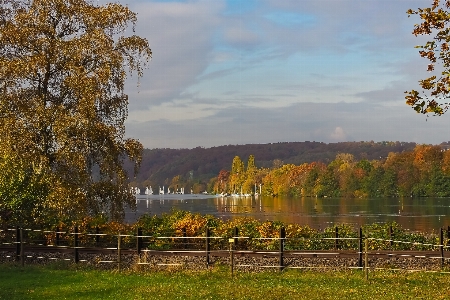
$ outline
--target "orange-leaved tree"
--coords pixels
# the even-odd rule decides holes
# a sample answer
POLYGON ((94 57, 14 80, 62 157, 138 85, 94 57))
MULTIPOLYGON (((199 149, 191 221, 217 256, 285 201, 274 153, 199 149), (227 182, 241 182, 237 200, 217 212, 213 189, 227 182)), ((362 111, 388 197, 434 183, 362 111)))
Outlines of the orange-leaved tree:
POLYGON ((450 19, 450 0, 441 1, 439 0, 433 0, 431 7, 414 10, 410 9, 407 11, 408 17, 412 15, 418 15, 422 21, 420 24, 416 24, 412 33, 416 36, 421 35, 434 35, 433 39, 424 45, 416 46, 419 50, 420 56, 429 60, 427 71, 431 73, 429 77, 418 82, 423 90, 422 92, 414 90, 405 92, 406 103, 419 113, 427 114, 442 115, 449 109, 450 85, 450 29, 449 25, 450 19))

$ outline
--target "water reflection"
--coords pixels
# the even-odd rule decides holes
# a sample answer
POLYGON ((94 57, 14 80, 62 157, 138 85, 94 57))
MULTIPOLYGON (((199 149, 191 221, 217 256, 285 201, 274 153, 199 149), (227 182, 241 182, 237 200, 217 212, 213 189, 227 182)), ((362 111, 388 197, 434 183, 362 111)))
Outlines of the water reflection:
POLYGON ((133 222, 141 215, 147 213, 153 215, 159 215, 166 212, 170 212, 173 208, 204 214, 210 214, 225 219, 231 219, 244 216, 250 216, 260 220, 278 220, 287 223, 296 223, 309 226, 316 229, 321 229, 331 225, 344 223, 359 226, 366 224, 381 222, 397 222, 405 228, 416 231, 425 231, 430 232, 450 225, 450 198, 388 198, 366 199, 324 198, 317 199, 313 198, 249 197, 241 198, 223 197, 213 197, 206 195, 188 195, 167 195, 137 196, 137 211, 126 211, 126 221, 133 222))

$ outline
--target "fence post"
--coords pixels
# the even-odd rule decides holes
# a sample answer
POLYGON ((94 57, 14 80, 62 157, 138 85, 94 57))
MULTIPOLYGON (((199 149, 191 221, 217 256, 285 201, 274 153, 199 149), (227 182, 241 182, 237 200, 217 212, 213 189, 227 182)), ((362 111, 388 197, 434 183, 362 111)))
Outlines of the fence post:
POLYGON ((74 229, 74 262, 77 263, 79 262, 78 242, 78 226, 75 226, 74 229))
POLYGON ((142 228, 139 227, 137 230, 137 243, 136 241, 137 254, 140 256, 142 248, 142 228))
POLYGON ((393 246, 393 229, 391 224, 389 227, 389 241, 390 239, 389 243, 391 250, 393 246))
POLYGON ((23 232, 23 228, 20 228, 20 258, 22 268, 24 265, 25 254, 24 251, 24 243, 23 232))
POLYGON ((60 228, 57 226, 55 230, 56 230, 55 233, 55 245, 58 246, 60 245, 60 228))
POLYGON ((118 272, 120 272, 121 268, 121 234, 119 231, 118 236, 118 244, 117 248, 118 254, 117 252, 118 258, 117 257, 118 268, 118 272))
POLYGON ((21 244, 20 231, 19 226, 16 226, 16 253, 15 260, 18 261, 19 261, 20 257, 21 244))
POLYGON ((365 241, 365 263, 364 267, 365 273, 365 279, 368 280, 368 238, 366 238, 365 241))
POLYGON ((230 261, 230 265, 231 277, 233 277, 234 273, 234 247, 235 239, 231 238, 229 240, 230 261))
POLYGON ((234 229, 233 236, 234 234, 234 249, 237 249, 238 243, 239 230, 237 226, 234 229))
POLYGON ((284 267, 284 251, 285 233, 285 228, 281 226, 279 236, 280 236, 279 243, 279 270, 282 271, 283 271, 284 267))
POLYGON ((447 229, 447 240, 446 245, 447 247, 450 246, 450 226, 448 226, 447 229))
POLYGON ((334 247, 336 251, 337 250, 339 249, 339 240, 338 242, 339 235, 338 230, 338 226, 336 226, 335 229, 335 243, 334 247))
POLYGON ((363 264, 363 246, 362 247, 363 242, 362 229, 360 226, 359 231, 359 237, 358 254, 358 267, 361 268, 362 268, 363 264))
POLYGON ((207 226, 206 229, 206 264, 207 268, 209 268, 210 260, 210 230, 207 226))
POLYGON ((443 229, 441 226, 440 230, 439 241, 439 246, 441 261, 441 269, 444 265, 444 259, 443 242, 443 229))
POLYGON ((100 237, 100 231, 98 226, 96 226, 95 231, 95 247, 99 247, 100 237))
POLYGON ((187 249, 187 238, 186 238, 187 236, 186 227, 184 227, 182 228, 183 240, 183 248, 186 249, 187 249))

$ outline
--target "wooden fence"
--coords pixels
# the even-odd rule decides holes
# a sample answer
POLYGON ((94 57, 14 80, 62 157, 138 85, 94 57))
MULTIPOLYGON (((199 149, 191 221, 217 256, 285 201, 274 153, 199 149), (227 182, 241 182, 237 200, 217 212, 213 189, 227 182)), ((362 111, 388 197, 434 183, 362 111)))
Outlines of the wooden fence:
POLYGON ((364 236, 360 227, 357 236, 351 237, 341 237, 337 226, 333 236, 316 239, 294 238, 286 237, 286 231, 284 227, 280 228, 277 237, 254 237, 240 236, 238 228, 234 228, 232 236, 212 236, 210 228, 205 228, 204 233, 198 236, 187 236, 185 228, 180 235, 160 235, 144 234, 140 228, 133 234, 108 234, 100 232, 98 226, 90 232, 80 232, 77 226, 70 231, 59 228, 52 230, 28 229, 16 227, 0 231, 0 252, 11 253, 8 257, 24 265, 26 258, 26 253, 55 252, 71 254, 70 260, 76 263, 80 263, 80 253, 115 254, 117 260, 103 261, 98 263, 116 263, 120 270, 123 254, 132 254, 138 257, 137 264, 148 264, 140 259, 143 254, 152 256, 159 255, 192 256, 203 257, 205 266, 211 267, 211 257, 224 257, 228 259, 231 270, 249 265, 235 263, 235 257, 269 257, 277 260, 277 264, 257 266, 282 270, 289 268, 304 268, 286 264, 286 259, 299 258, 328 258, 357 259, 357 264, 354 268, 369 269, 369 258, 403 258, 408 257, 414 259, 431 259, 439 262, 441 268, 446 268, 449 259, 445 253, 449 251, 450 233, 450 227, 445 230, 441 227, 436 237, 437 243, 426 243, 415 241, 396 240, 392 228, 389 228, 388 238, 376 238, 364 236), (324 245, 328 245, 326 249, 304 250, 301 246, 319 241, 324 245), (260 245, 270 245, 270 249, 251 249, 249 241, 256 242, 260 245), (398 244, 408 245, 415 250, 391 250, 398 244), (377 243, 385 245, 387 249, 373 249, 377 243))

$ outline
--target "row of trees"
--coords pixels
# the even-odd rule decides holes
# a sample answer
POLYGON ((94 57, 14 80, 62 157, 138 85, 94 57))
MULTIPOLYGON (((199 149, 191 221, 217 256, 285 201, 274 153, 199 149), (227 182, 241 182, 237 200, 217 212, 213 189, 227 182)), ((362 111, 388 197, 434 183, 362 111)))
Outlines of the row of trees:
POLYGON ((274 163, 273 168, 256 168, 255 159, 251 154, 246 166, 238 156, 234 158, 230 172, 223 170, 218 175, 210 181, 210 189, 216 193, 252 193, 259 192, 259 187, 261 183, 263 195, 280 195, 318 197, 370 197, 431 196, 446 197, 450 196, 450 151, 445 151, 441 146, 425 145, 417 145, 413 151, 406 151, 399 153, 390 153, 388 157, 370 161, 366 159, 356 161, 353 155, 345 153, 338 154, 335 159, 327 165, 320 162, 307 163, 299 165, 274 163))
POLYGON ((376 142, 370 141, 326 143, 322 142, 306 141, 302 142, 290 142, 259 144, 227 145, 208 148, 197 147, 192 149, 143 149, 142 160, 139 172, 132 184, 139 187, 165 185, 166 187, 170 184, 173 177, 180 175, 183 182, 190 181, 193 173, 193 179, 207 182, 211 178, 217 175, 221 169, 228 169, 230 163, 236 155, 247 159, 251 154, 257 158, 258 166, 270 168, 274 159, 280 159, 286 163, 299 164, 316 161, 331 162, 335 157, 337 153, 352 153, 356 159, 376 159, 381 156, 386 157, 389 152, 400 152, 413 149, 417 144, 412 142, 386 141, 376 142))

